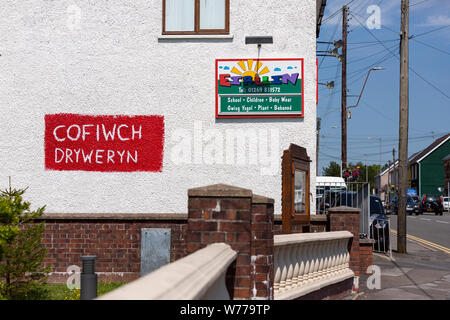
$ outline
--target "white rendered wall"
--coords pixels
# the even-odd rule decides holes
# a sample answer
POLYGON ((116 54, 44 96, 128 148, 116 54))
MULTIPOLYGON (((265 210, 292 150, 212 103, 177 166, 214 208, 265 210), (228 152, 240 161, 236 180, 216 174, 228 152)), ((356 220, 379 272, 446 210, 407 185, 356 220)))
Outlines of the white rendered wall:
POLYGON ((231 0, 230 39, 161 40, 162 0, 108 1, 50 1, 36 0, 8 1, 0 1, 0 188, 6 188, 11 175, 14 187, 30 186, 25 196, 35 207, 47 204, 47 212, 68 213, 187 213, 187 188, 223 183, 251 189, 254 193, 275 198, 275 213, 281 213, 281 170, 275 175, 261 175, 259 166, 196 163, 188 164, 175 163, 170 154, 179 142, 175 134, 180 128, 191 132, 194 141, 194 121, 204 129, 217 129, 224 133, 226 129, 279 130, 279 150, 277 166, 281 169, 281 152, 293 143, 306 147, 311 160, 311 193, 315 195, 316 157, 316 69, 315 42, 316 0, 255 1, 231 0), (55 113, 71 113, 97 115, 163 115, 165 119, 165 138, 163 171, 159 173, 149 172, 113 173, 44 170, 44 115, 55 113), (215 119, 215 58, 256 58, 257 45, 245 45, 245 36, 272 35, 274 40, 274 45, 263 45, 260 58, 304 58, 304 99, 305 117, 301 119, 215 119))

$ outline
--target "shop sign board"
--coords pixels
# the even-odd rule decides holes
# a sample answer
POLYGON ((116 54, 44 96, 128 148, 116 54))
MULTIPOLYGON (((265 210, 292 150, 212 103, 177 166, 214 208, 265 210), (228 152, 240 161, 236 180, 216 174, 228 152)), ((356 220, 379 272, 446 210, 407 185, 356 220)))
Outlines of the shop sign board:
POLYGON ((271 117, 304 117, 303 80, 303 67, 304 63, 302 58, 284 58, 280 59, 216 59, 216 118, 271 117))

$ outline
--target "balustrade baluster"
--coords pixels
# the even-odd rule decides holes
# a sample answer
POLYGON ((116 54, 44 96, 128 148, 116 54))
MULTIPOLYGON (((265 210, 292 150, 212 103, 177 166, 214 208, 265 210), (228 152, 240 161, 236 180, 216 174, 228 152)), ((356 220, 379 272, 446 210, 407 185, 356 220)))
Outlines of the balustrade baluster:
POLYGON ((280 288, 280 292, 284 291, 286 287, 287 269, 287 261, 286 256, 287 250, 286 246, 284 246, 280 248, 280 263, 281 271, 280 288))
POLYGON ((274 293, 276 293, 279 291, 280 287, 281 272, 280 263, 280 251, 281 247, 275 247, 274 250, 274 293))
POLYGON ((297 287, 298 285, 298 280, 300 264, 300 260, 299 253, 300 249, 299 249, 301 245, 297 244, 295 246, 294 244, 291 250, 291 260, 292 260, 294 264, 292 280, 292 287, 297 287))
POLYGON ((303 285, 304 279, 305 270, 306 258, 306 245, 303 243, 298 246, 299 267, 299 271, 298 275, 297 286, 299 286, 303 285))
POLYGON ((295 261, 292 256, 292 252, 294 248, 293 245, 288 245, 290 246, 286 246, 286 257, 287 269, 286 284, 285 288, 287 289, 291 289, 292 287, 292 280, 293 276, 294 266, 295 261))

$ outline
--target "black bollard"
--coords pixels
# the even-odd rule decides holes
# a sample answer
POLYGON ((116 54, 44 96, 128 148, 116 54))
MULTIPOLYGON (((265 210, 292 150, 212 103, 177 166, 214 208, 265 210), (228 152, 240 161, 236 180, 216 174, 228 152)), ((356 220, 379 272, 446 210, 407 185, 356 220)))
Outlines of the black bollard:
POLYGON ((82 256, 82 270, 80 282, 81 287, 80 292, 80 300, 89 300, 93 299, 97 297, 97 276, 95 273, 95 264, 96 256, 82 256))

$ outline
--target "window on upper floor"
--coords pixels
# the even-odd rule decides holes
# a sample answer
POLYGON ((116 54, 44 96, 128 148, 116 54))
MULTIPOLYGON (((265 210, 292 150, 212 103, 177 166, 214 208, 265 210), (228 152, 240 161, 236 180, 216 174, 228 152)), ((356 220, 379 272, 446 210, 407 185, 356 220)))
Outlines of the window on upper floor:
POLYGON ((230 0, 163 0, 163 34, 184 34, 188 35, 197 34, 229 34, 229 10, 230 0))

